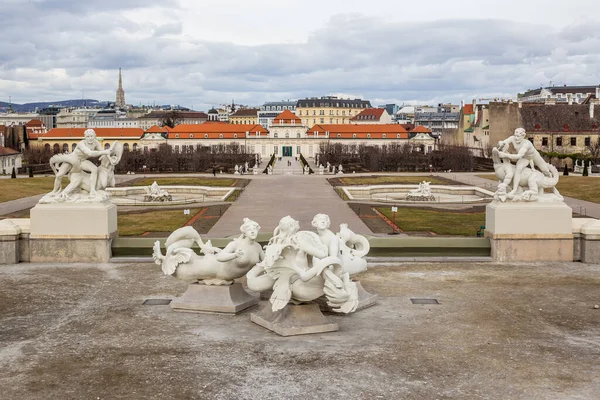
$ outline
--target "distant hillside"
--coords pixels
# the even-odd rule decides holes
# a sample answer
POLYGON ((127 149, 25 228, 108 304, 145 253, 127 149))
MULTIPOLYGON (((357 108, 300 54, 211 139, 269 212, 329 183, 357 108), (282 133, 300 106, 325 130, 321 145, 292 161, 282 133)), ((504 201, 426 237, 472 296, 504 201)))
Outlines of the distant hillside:
MULTIPOLYGON (((93 99, 76 99, 74 100, 67 100, 47 102, 38 102, 22 104, 12 104, 12 109, 16 112, 33 112, 37 109, 47 108, 52 106, 57 107, 81 107, 85 106, 92 107, 104 107, 110 102, 104 101, 100 101, 93 99)), ((6 112, 9 108, 9 103, 4 102, 0 102, 0 112, 6 112)))

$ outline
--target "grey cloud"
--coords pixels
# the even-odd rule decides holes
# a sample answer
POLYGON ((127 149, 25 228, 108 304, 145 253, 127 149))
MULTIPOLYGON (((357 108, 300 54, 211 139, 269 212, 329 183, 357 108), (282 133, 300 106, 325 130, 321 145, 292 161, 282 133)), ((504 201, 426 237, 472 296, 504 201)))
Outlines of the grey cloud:
MULTIPOLYGON (((555 31, 551 27, 498 20, 450 20, 427 22, 384 23, 380 20, 354 15, 339 15, 332 18, 326 26, 312 33, 305 43, 246 46, 220 42, 212 38, 194 38, 182 35, 183 27, 172 11, 165 7, 166 19, 149 22, 131 20, 120 14, 103 13, 103 7, 82 5, 77 18, 61 11, 50 13, 25 29, 14 29, 32 16, 16 13, 10 25, 0 26, 0 35, 9 39, 3 47, 0 73, 16 88, 17 71, 25 69, 33 71, 26 78, 34 89, 22 90, 26 102, 40 97, 61 98, 83 85, 92 85, 85 90, 113 97, 116 86, 116 68, 124 67, 124 84, 128 100, 135 104, 166 100, 187 105, 212 103, 216 100, 229 101, 233 97, 257 104, 270 100, 324 95, 337 92, 362 93, 368 98, 396 100, 421 100, 445 98, 449 101, 456 101, 464 96, 489 97, 495 93, 500 96, 538 86, 550 80, 575 84, 596 83, 600 80, 596 66, 600 60, 600 34, 585 23, 555 31), (50 71, 54 69, 66 69, 69 80, 58 79, 53 85, 54 95, 46 89, 48 84, 36 76, 35 71, 50 71), (102 71, 107 81, 91 80, 84 75, 90 71, 102 71)), ((134 2, 122 7, 162 6, 162 2, 134 2)), ((61 1, 46 2, 46 10, 61 10, 61 1)))

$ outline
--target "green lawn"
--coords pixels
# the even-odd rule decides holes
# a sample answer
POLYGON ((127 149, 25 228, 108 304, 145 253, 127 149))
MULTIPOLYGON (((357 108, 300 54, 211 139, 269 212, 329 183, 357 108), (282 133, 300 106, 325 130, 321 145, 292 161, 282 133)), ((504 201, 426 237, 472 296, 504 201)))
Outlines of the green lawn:
POLYGON ((226 187, 234 186, 238 180, 230 178, 211 178, 189 177, 164 177, 162 178, 141 178, 129 183, 124 183, 124 185, 133 186, 149 186, 156 181, 158 185, 164 186, 165 185, 197 186, 213 186, 226 187))
MULTIPOLYGON (((558 183, 557 188, 562 195, 565 196, 596 203, 600 203, 600 178, 587 176, 588 177, 580 176, 565 176, 561 175, 558 183)), ((484 174, 476 176, 495 181, 499 181, 494 174, 484 174)))
POLYGON ((394 184, 418 184, 423 181, 427 181, 434 185, 439 184, 448 184, 448 181, 443 180, 432 176, 376 176, 354 177, 349 177, 339 178, 344 186, 359 185, 371 185, 394 184))
MULTIPOLYGON (((460 212, 427 210, 408 207, 399 207, 396 216, 396 223, 404 232, 433 232, 439 235, 464 236, 475 236, 480 227, 485 225, 485 211, 477 212, 460 212)), ((376 209, 393 222, 394 221, 391 207, 382 207, 376 209)))
POLYGON ((120 236, 138 236, 146 232, 172 232, 178 228, 184 226, 187 221, 201 210, 201 208, 192 208, 189 215, 184 215, 182 209, 174 210, 166 210, 127 214, 118 214, 118 227, 120 236))
MULTIPOLYGON (((0 179, 0 202, 4 202, 40 194, 48 193, 53 189, 54 177, 33 177, 35 178, 0 179)), ((69 183, 68 178, 63 178, 63 187, 69 183)))

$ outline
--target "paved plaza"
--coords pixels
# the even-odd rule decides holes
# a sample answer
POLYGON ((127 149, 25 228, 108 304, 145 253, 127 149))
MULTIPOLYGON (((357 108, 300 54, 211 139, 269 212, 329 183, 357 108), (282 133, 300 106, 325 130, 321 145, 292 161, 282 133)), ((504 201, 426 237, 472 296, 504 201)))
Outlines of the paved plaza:
POLYGON ((341 326, 338 332, 283 338, 251 322, 249 314, 266 305, 267 301, 236 316, 177 313, 165 305, 142 305, 145 299, 169 299, 182 294, 187 284, 163 274, 156 264, 20 264, 0 267, 0 386, 3 399, 324 399, 597 399, 600 392, 600 311, 593 307, 600 302, 600 266, 577 263, 557 263, 509 265, 490 263, 402 263, 374 266, 359 277, 365 289, 380 296, 378 304, 348 316, 329 316, 341 326), (438 299, 439 305, 412 305, 411 298, 438 299))

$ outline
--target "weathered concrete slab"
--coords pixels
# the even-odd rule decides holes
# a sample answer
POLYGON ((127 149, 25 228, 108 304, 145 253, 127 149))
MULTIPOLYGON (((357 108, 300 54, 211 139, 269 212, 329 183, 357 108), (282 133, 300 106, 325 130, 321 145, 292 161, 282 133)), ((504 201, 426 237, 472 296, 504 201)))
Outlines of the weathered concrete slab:
POLYGON ((76 399, 138 398, 255 399, 265 398, 294 399, 350 398, 355 399, 509 399, 595 399, 600 391, 600 311, 592 307, 599 303, 600 271, 599 264, 567 263, 520 264, 474 263, 408 263, 382 267, 375 265, 357 278, 367 290, 380 296, 377 305, 347 316, 327 315, 341 330, 333 333, 280 337, 251 322, 249 310, 235 316, 173 312, 169 306, 143 306, 144 299, 173 298, 186 290, 188 284, 166 276, 152 264, 24 264, 0 266, 0 384, 3 399, 71 398, 76 399), (412 305, 410 298, 437 298, 440 305, 412 305))

